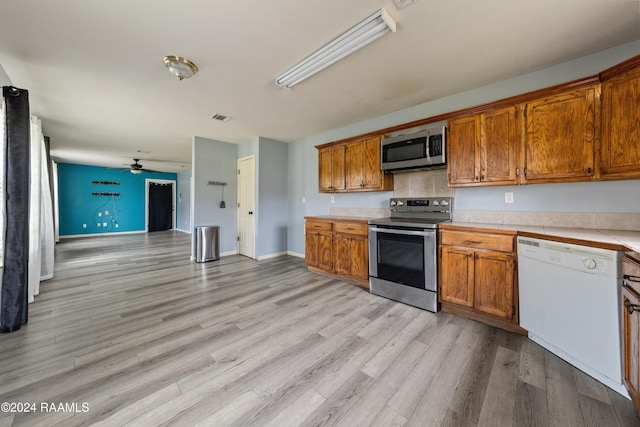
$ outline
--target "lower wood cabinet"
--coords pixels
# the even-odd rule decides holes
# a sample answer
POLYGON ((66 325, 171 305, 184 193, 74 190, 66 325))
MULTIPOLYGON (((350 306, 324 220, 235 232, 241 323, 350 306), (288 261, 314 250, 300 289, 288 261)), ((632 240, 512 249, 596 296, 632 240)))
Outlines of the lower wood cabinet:
POLYGON ((501 234, 467 230, 443 229, 439 231, 440 246, 439 251, 438 297, 441 304, 442 310, 477 320, 512 331, 523 333, 523 329, 518 326, 518 302, 515 245, 515 233, 501 234))
POLYGON ((353 282, 368 289, 368 229, 367 220, 313 217, 307 217, 306 222, 306 230, 305 261, 310 270, 335 275, 353 282))
POLYGON ((629 393, 636 408, 636 411, 640 413, 640 295, 640 258, 636 259, 626 256, 623 260, 622 267, 624 280, 621 295, 621 310, 623 321, 623 382, 629 393))

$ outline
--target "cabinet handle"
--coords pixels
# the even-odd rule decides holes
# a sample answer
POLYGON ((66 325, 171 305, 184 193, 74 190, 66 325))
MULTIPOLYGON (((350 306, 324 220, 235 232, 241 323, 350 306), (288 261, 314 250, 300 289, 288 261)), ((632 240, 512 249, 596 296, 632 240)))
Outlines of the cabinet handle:
POLYGON ((480 180, 479 179, 478 176, 475 176, 474 179, 476 181, 480 180))
POLYGON ((519 176, 520 174, 520 168, 516 168, 516 176, 519 176))
POLYGON ((524 172, 525 178, 527 176, 528 170, 527 168, 524 168, 524 172))
POLYGON ((629 314, 633 314, 636 311, 640 311, 640 306, 633 304, 628 300, 625 300, 624 304, 629 314))
POLYGON ((587 168, 587 174, 589 174, 589 176, 592 172, 592 168, 587 168))
POLYGON ((485 179, 484 175, 481 175, 480 179, 482 180, 480 181, 484 181, 485 179))
POLYGON ((478 244, 483 242, 471 240, 465 240, 465 243, 470 244, 478 244))
POLYGON ((627 275, 623 275, 623 280, 638 283, 640 283, 640 277, 636 276, 627 275))

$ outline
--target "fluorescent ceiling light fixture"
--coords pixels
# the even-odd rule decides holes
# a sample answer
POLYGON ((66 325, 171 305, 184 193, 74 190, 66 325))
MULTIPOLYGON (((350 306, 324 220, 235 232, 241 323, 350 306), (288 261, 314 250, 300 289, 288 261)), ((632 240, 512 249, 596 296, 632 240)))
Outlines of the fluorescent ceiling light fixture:
POLYGON ((276 84, 286 88, 290 88, 359 49, 367 45, 387 33, 396 31, 396 23, 384 9, 380 9, 372 15, 300 62, 276 78, 276 84))

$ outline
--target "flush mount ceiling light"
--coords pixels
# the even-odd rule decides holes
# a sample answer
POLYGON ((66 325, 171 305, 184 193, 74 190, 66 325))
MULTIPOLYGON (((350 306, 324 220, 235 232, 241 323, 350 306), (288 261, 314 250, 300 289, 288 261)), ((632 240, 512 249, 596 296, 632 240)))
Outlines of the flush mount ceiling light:
POLYGON ((169 71, 176 76, 181 80, 185 78, 190 78, 198 72, 198 67, 191 61, 183 57, 170 55, 163 58, 163 62, 169 71))
POLYGON ((286 71, 276 78, 276 84, 282 87, 290 88, 359 49, 367 45, 387 33, 396 31, 396 23, 384 9, 380 9, 372 15, 323 47, 286 71))

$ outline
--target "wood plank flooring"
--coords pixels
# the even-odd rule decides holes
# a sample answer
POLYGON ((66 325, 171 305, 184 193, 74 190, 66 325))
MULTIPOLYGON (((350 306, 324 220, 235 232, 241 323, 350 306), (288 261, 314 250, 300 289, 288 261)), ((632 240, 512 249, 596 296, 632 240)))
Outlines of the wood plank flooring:
POLYGON ((527 338, 445 313, 434 314, 372 295, 357 286, 308 272, 302 259, 287 256, 258 262, 238 255, 202 264, 189 261, 189 236, 176 231, 65 240, 56 246, 55 278, 43 283, 35 303, 30 305, 30 322, 16 333, 0 335, 0 402, 36 404, 35 413, 0 412, 0 426, 100 425, 105 426, 325 426, 640 426, 631 402, 535 344, 527 338))

